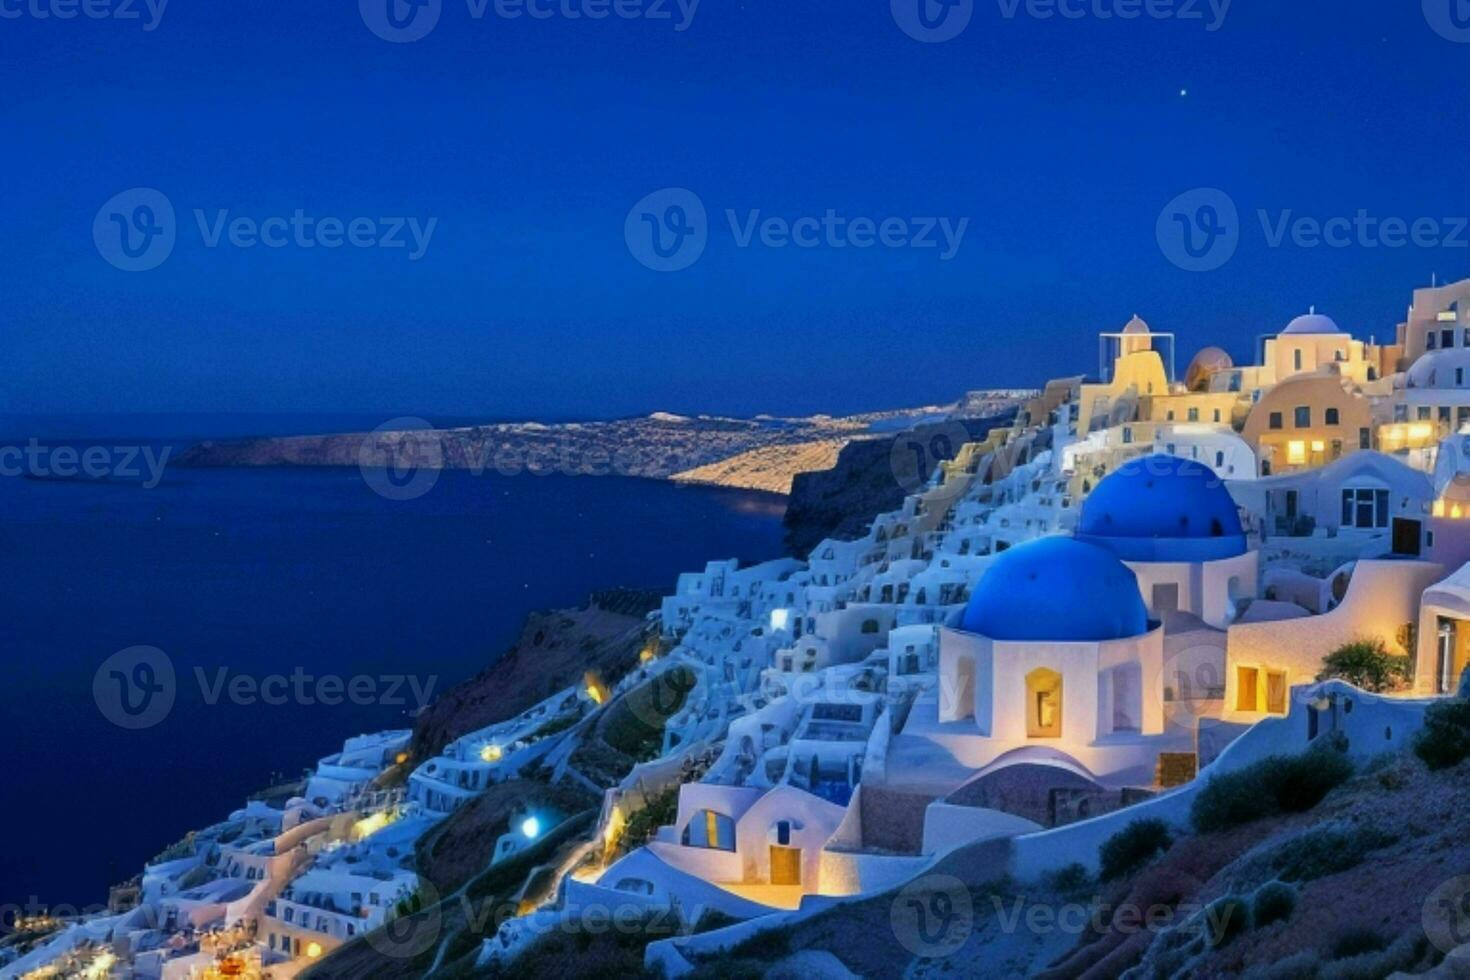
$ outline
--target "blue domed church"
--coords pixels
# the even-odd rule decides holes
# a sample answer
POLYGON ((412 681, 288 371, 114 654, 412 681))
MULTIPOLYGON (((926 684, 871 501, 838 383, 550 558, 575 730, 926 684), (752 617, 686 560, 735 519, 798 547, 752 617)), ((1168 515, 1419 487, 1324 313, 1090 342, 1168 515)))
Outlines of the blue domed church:
POLYGON ((1213 628, 1224 629, 1235 620, 1243 604, 1255 597, 1259 572, 1258 554, 1249 549, 1236 504, 1224 483, 1209 467, 1192 460, 1157 454, 1129 462, 1103 480, 1083 502, 1076 539, 1106 550, 1132 569, 1151 617, 1162 620, 1172 613, 1191 613, 1213 628))
POLYGON ((1020 545, 999 555, 976 587, 956 629, 941 630, 939 724, 961 723, 988 741, 985 754, 991 758, 1013 749, 1039 744, 1062 753, 1095 772, 1117 769, 1103 757, 1112 739, 1133 745, 1142 737, 1164 731, 1162 694, 1163 630, 1148 614, 1135 573, 1106 547, 1068 537, 1047 537, 1020 545))

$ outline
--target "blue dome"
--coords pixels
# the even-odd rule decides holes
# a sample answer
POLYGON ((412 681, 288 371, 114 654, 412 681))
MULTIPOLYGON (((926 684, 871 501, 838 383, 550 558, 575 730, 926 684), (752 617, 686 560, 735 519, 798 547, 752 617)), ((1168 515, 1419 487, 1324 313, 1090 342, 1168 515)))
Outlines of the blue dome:
POLYGON ((1248 548, 1235 502, 1221 480, 1209 467, 1194 461, 1166 455, 1154 455, 1128 463, 1100 482, 1083 503, 1076 537, 1105 548, 1122 560, 1144 562, 1204 562, 1239 556, 1248 548))
POLYGON ((1309 314, 1297 317, 1290 322, 1282 332, 1284 334, 1298 335, 1307 334, 1337 334, 1342 332, 1336 323, 1330 317, 1313 312, 1309 314))
POLYGON ((1066 537, 1047 537, 1015 547, 1001 554, 984 574, 962 616, 961 629, 1001 641, 1098 642, 1142 635, 1149 630, 1147 612, 1134 574, 1107 550, 1066 537))

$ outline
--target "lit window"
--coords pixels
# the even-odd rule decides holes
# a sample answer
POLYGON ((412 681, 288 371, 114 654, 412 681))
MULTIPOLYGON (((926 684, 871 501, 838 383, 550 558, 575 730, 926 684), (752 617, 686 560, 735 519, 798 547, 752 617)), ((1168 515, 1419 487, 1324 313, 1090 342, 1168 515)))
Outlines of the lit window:
POLYGON ((1306 445, 1304 441, 1298 440, 1293 440, 1288 443, 1288 463, 1292 465, 1300 465, 1306 463, 1306 445))

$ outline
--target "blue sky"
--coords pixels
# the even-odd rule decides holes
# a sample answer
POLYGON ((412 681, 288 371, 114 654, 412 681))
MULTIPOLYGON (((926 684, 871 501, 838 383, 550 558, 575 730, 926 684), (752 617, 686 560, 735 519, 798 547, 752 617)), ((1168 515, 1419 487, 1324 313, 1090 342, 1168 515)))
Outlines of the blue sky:
POLYGON ((8 364, 0 412, 320 412, 568 417, 649 411, 836 412, 945 400, 970 387, 1028 384, 1096 368, 1096 332, 1120 327, 1133 312, 1178 335, 1181 360, 1208 342, 1248 356, 1257 338, 1314 304, 1363 336, 1391 332, 1417 284, 1470 274, 1470 247, 1272 247, 1257 215, 1449 219, 1470 213, 1464 179, 1470 46, 1437 33, 1419 3, 1236 0, 1220 24, 1203 1, 1200 19, 1100 17, 1128 0, 1089 0, 1081 18, 1006 16, 1011 0, 976 0, 968 28, 945 43, 919 43, 899 28, 888 0, 702 0, 685 30, 673 0, 670 20, 502 17, 445 0, 433 32, 411 44, 377 38, 352 0, 284 5, 171 0, 152 31, 142 0, 139 19, 35 16, 60 0, 0 0, 2 235, 0 313, 8 364), (844 218, 968 221, 957 253, 946 262, 935 249, 740 246, 725 213, 793 221, 833 211, 844 218), (194 212, 217 219, 319 218, 436 221, 421 258, 406 249, 207 246, 194 212), (1161 208, 1200 186, 1223 189, 1240 211, 1239 250, 1220 269, 1196 274, 1173 265, 1155 234, 1161 208), (639 264, 624 235, 630 209, 648 194, 669 187, 691 190, 707 211, 707 248, 690 268, 662 274, 639 264), (93 219, 114 194, 138 187, 157 189, 176 210, 176 245, 151 272, 122 272, 98 254, 93 219))

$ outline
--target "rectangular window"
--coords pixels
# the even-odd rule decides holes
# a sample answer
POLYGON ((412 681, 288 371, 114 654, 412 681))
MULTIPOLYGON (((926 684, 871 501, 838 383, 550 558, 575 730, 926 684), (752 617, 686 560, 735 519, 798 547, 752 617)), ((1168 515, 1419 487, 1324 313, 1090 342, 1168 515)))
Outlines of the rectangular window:
POLYGON ((1368 427, 1360 428, 1360 449, 1371 449, 1371 432, 1368 427))
POLYGON ((1437 338, 1435 333, 1432 331, 1426 335, 1426 350, 1435 350, 1437 338))
POLYGON ((1188 422, 1199 422, 1199 408, 1190 408, 1188 411, 1188 422))
POLYGON ((1294 370, 1301 371, 1303 367, 1303 355, 1301 349, 1298 348, 1293 352, 1294 356, 1294 370))
POLYGON ((1366 529, 1386 529, 1389 525, 1389 492, 1385 489, 1363 489, 1345 489, 1342 493, 1342 525, 1349 528, 1366 529))
POLYGON ((1432 409, 1428 406, 1419 406, 1416 410, 1416 418, 1420 421, 1427 421, 1431 419, 1432 409))
POLYGON ((1255 668, 1245 667, 1238 667, 1238 673, 1237 710, 1252 712, 1256 711, 1258 707, 1258 673, 1255 668))
POLYGON ((1283 428, 1283 415, 1279 412, 1272 412, 1269 416, 1269 428, 1273 430, 1279 430, 1283 428))
POLYGON ((1221 410, 1217 408, 1213 412, 1213 421, 1217 423, 1221 422, 1221 410))
POLYGON ((1301 465, 1306 463, 1306 445, 1304 441, 1298 440, 1293 440, 1288 443, 1288 464, 1293 465, 1301 465))
POLYGON ((1448 350, 1454 346, 1454 341, 1455 331, 1449 329, 1441 330, 1441 347, 1448 350))
POLYGON ((1339 410, 1335 408, 1328 408, 1325 413, 1325 425, 1334 426, 1340 424, 1340 417, 1339 410))
POLYGON ((1294 415, 1294 424, 1296 428, 1311 428, 1311 412, 1310 407, 1303 406, 1295 408, 1294 415))

